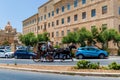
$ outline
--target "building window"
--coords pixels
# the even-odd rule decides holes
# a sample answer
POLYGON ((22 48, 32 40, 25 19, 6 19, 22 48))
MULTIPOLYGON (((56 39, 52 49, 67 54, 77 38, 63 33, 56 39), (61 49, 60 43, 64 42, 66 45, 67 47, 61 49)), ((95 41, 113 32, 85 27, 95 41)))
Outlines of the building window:
POLYGON ((62 7, 62 12, 64 12, 64 8, 65 9, 63 5, 62 7))
POLYGON ((48 13, 48 17, 50 17, 50 13, 48 13))
POLYGON ((38 17, 38 22, 40 22, 40 17, 38 17))
POLYGON ((56 23, 56 25, 59 25, 59 20, 57 20, 56 23))
POLYGON ((61 19, 62 24, 64 24, 64 18, 61 19))
POLYGON ((61 36, 64 36, 64 31, 62 31, 61 34, 61 36))
POLYGON ((102 9, 102 14, 106 14, 107 12, 107 6, 103 6, 102 9))
POLYGON ((82 15, 82 19, 85 19, 86 17, 86 12, 83 12, 82 15))
POLYGON ((56 9, 56 14, 59 14, 59 8, 56 9))
POLYGON ((70 23, 70 17, 71 16, 67 17, 67 22, 70 23))
POLYGON ((46 20, 46 15, 44 15, 44 20, 46 20))
POLYGON ((42 26, 41 24, 41 28, 42 30, 42 26))
POLYGON ((54 32, 52 32, 52 37, 54 37, 54 32))
POLYGON ((46 30, 46 28, 47 24, 45 22, 43 29, 46 30))
POLYGON ((48 37, 50 37, 50 33, 48 33, 48 37))
POLYGON ((67 5, 67 10, 70 10, 70 4, 67 5))
POLYGON ((71 33, 70 32, 70 30, 67 30, 67 34, 71 33))
POLYGON ((40 26, 38 26, 38 30, 40 30, 40 26))
POLYGON ((97 16, 96 15, 96 9, 92 9, 91 12, 91 17, 97 16))
POLYGON ((48 29, 50 27, 50 23, 48 23, 48 29))
POLYGON ((78 15, 76 15, 78 14, 74 15, 74 21, 77 21, 78 19, 78 15))
POLYGON ((86 0, 82 0, 82 4, 86 4, 86 0))
POLYGON ((43 16, 41 16, 41 22, 43 20, 43 16))
POLYGON ((54 22, 52 22, 52 27, 54 27, 54 22))
POLYGON ((54 11, 52 11, 52 16, 54 16, 54 11))
POLYGON ((59 37, 59 32, 57 30, 56 35, 56 37, 59 37))
POLYGON ((59 45, 58 41, 57 43, 56 41, 56 45, 59 45))
POLYGON ((78 0, 74 0, 74 7, 77 7, 78 5, 78 0))

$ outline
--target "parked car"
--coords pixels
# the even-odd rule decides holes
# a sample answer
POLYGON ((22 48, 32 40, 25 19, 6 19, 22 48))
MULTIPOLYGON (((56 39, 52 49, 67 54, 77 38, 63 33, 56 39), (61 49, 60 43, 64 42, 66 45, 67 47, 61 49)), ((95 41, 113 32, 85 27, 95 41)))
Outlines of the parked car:
POLYGON ((82 59, 86 57, 96 57, 102 59, 106 58, 107 56, 108 58, 108 52, 103 50, 101 50, 95 47, 87 46, 85 47, 81 47, 77 49, 76 54, 75 54, 78 59, 82 59))
POLYGON ((0 57, 5 58, 12 58, 14 53, 15 52, 7 51, 9 50, 0 49, 0 57))
POLYGON ((14 54, 14 58, 17 59, 32 59, 35 55, 36 57, 36 54, 32 52, 30 52, 24 49, 19 49, 15 51, 14 54))
POLYGON ((18 46, 16 47, 17 51, 19 49, 27 49, 27 47, 25 46, 18 46))

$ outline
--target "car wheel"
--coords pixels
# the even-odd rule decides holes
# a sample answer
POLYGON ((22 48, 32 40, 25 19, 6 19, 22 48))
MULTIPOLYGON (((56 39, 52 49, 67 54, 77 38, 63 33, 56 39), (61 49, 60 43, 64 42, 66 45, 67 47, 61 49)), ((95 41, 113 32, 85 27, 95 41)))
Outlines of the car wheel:
POLYGON ((30 55, 30 59, 33 59, 32 55, 31 57, 30 55))
POLYGON ((105 55, 104 54, 100 54, 99 57, 100 59, 104 59, 105 57, 105 55))
POLYGON ((16 54, 15 59, 18 59, 18 56, 16 54))
POLYGON ((5 58, 8 58, 8 55, 5 55, 5 58))
POLYGON ((79 56, 78 54, 78 59, 83 59, 84 57, 81 53, 79 56))

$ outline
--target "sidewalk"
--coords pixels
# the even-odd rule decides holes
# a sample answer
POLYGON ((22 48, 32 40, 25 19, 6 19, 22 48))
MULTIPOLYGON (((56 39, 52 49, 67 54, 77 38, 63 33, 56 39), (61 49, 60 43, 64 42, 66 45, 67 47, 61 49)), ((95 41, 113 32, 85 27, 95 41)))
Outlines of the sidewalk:
POLYGON ((38 66, 34 65, 12 65, 0 64, 0 68, 3 69, 10 69, 14 70, 27 71, 38 72, 45 73, 49 73, 62 74, 73 75, 88 76, 95 76, 110 77, 120 77, 120 71, 118 70, 119 71, 111 70, 92 70, 86 69, 82 70, 84 69, 79 70, 75 70, 70 66, 40 66, 36 65, 38 66))

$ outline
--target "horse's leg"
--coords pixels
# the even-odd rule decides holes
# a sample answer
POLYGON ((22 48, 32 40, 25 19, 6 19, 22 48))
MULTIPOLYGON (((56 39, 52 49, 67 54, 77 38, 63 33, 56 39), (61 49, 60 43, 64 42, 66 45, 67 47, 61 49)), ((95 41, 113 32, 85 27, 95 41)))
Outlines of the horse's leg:
POLYGON ((58 52, 56 52, 54 56, 55 59, 57 55, 58 60, 59 58, 60 60, 60 53, 58 52))
POLYGON ((45 53, 41 52, 41 56, 40 57, 42 63, 44 59, 43 58, 43 54, 45 53))
POLYGON ((70 51, 69 53, 69 56, 72 61, 73 61, 72 55, 70 51))

